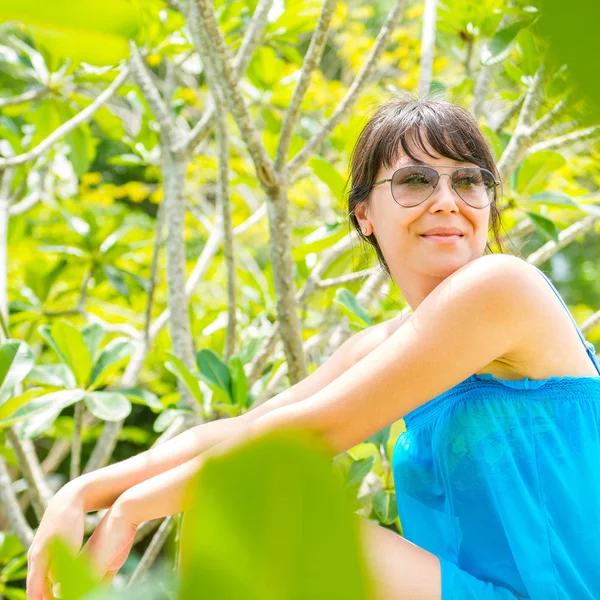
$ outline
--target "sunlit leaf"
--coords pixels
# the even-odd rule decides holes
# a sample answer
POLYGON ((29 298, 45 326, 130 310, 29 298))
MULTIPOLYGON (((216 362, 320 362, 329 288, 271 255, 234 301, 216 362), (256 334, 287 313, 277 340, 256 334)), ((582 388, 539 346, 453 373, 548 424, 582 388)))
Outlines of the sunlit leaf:
POLYGON ((24 341, 9 339, 0 346, 0 404, 4 403, 9 397, 15 385, 23 380, 31 370, 34 364, 34 358, 31 349, 24 341))
POLYGON ((90 353, 86 345, 82 334, 77 328, 67 321, 59 320, 52 325, 49 334, 59 352, 59 356, 67 365, 73 373, 78 385, 85 387, 89 380, 92 363, 90 353))
POLYGON ((341 308, 344 313, 352 320, 360 325, 367 326, 371 326, 373 323, 371 318, 367 312, 359 303, 355 296, 350 291, 345 288, 338 288, 336 291, 335 301, 341 308))
POLYGON ((516 190, 522 194, 533 194, 537 192, 545 191, 545 185, 548 177, 566 164, 565 158, 557 152, 546 150, 536 152, 526 157, 519 166, 517 177, 516 190))
POLYGON ((518 34, 523 28, 528 26, 532 23, 534 19, 531 18, 518 21, 496 32, 494 36, 484 44, 481 50, 480 57, 481 63, 486 66, 492 65, 502 61, 507 57, 518 34))
POLYGON ((181 360, 171 352, 164 353, 169 357, 169 360, 165 362, 165 367, 183 382, 199 405, 202 406, 203 402, 203 395, 199 385, 198 379, 194 376, 181 360))
POLYGON ((63 363, 49 365, 38 365, 34 366, 27 376, 27 381, 47 386, 53 386, 69 388, 73 388, 77 385, 74 376, 70 369, 63 363))
POLYGON ((70 405, 82 399, 85 394, 84 390, 78 389, 73 390, 65 390, 57 391, 38 396, 32 399, 26 404, 20 407, 11 414, 6 416, 5 409, 10 405, 7 403, 0 408, 0 428, 3 428, 52 408, 61 410, 70 405))
POLYGON ((131 404, 127 398, 121 393, 109 391, 86 392, 85 398, 85 402, 88 409, 91 413, 100 419, 108 421, 119 421, 124 419, 131 413, 131 404))
POLYGON ((227 398, 231 401, 231 379, 228 367, 214 351, 205 348, 198 351, 196 355, 196 362, 198 369, 198 376, 209 386, 214 389, 224 392, 227 398))
POLYGON ((335 199, 341 202, 343 199, 343 192, 346 182, 342 176, 331 163, 319 157, 314 157, 309 161, 309 165, 317 177, 327 185, 335 199))
POLYGON ((110 341, 101 351, 94 365, 91 374, 90 383, 94 389, 108 381, 113 374, 119 369, 122 360, 132 354, 135 348, 135 342, 129 338, 125 337, 119 337, 110 341))
POLYGON ((541 215, 528 211, 524 211, 533 223, 536 229, 544 238, 557 242, 559 241, 559 231, 554 223, 549 219, 541 215))
POLYGON ((207 459, 190 487, 189 509, 183 521, 181 554, 182 572, 181 597, 186 598, 204 596, 221 600, 294 598, 298 600, 324 600, 328 599, 363 600, 374 597, 370 579, 361 548, 359 524, 344 493, 341 483, 331 470, 330 458, 307 432, 278 430, 236 446, 207 459))
POLYGON ((373 499, 373 506, 375 513, 380 521, 384 524, 391 525, 398 516, 396 500, 395 499, 395 493, 387 490, 381 490, 376 493, 373 499))
POLYGON ((248 395, 248 381, 241 360, 237 357, 233 357, 230 361, 230 368, 232 391, 233 403, 241 407, 245 407, 247 405, 248 395))

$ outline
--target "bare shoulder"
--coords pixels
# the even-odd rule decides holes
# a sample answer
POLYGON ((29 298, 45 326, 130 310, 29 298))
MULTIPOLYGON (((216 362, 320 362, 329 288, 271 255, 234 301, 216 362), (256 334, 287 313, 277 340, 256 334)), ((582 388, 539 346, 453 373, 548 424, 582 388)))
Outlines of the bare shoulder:
POLYGON ((519 379, 527 377, 531 379, 544 379, 556 376, 581 376, 596 375, 595 368, 589 359, 569 313, 537 267, 514 255, 496 254, 480 257, 460 269, 470 268, 470 273, 464 272, 459 279, 473 285, 481 284, 489 293, 490 319, 494 314, 492 308, 497 301, 510 308, 510 321, 518 326, 520 343, 508 354, 500 357, 478 372, 490 373, 500 378, 519 379))

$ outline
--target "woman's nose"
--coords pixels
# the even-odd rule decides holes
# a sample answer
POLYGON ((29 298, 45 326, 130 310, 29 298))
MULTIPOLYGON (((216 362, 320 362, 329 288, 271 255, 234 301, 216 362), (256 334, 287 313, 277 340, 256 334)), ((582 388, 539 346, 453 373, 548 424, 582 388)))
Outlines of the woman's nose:
POLYGON ((437 204, 441 201, 450 202, 456 206, 461 202, 461 199, 453 188, 450 175, 441 173, 439 179, 431 197, 435 200, 434 204, 437 204))

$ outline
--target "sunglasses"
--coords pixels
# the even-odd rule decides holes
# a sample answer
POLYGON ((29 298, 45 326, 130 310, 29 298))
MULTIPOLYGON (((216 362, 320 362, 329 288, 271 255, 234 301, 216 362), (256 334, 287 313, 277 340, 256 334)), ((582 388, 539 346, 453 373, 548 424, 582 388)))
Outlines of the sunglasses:
MULTIPOLYGON (((374 183, 372 187, 385 183, 390 182, 392 196, 399 205, 406 207, 417 206, 426 200, 433 194, 442 175, 432 167, 417 165, 403 166, 395 171, 391 177, 374 183)), ((496 193, 496 186, 500 183, 489 170, 477 167, 465 167, 454 170, 451 174, 446 174, 450 179, 452 188, 463 201, 473 208, 485 208, 494 200, 496 193)))

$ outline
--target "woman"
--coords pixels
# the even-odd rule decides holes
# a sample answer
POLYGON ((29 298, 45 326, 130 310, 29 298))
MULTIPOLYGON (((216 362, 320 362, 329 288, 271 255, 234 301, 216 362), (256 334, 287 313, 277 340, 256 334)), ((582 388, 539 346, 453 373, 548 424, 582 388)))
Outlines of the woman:
POLYGON ((387 102, 371 118, 359 137, 352 159, 349 210, 352 225, 374 246, 380 261, 400 289, 413 312, 364 330, 344 343, 317 371, 291 388, 241 417, 200 425, 155 449, 71 481, 50 501, 29 553, 28 600, 36 600, 48 591, 46 542, 54 534, 66 535, 78 548, 83 540, 83 512, 111 507, 85 547, 110 579, 127 558, 138 523, 186 510, 183 498, 187 483, 209 454, 237 444, 248 435, 287 425, 306 426, 327 442, 334 457, 404 416, 407 428, 395 445, 393 461, 398 507, 405 537, 361 519, 367 556, 375 577, 379 600, 406 598, 425 600, 588 598, 600 597, 600 580, 594 573, 600 542, 600 484, 595 476, 600 454, 599 423, 600 365, 557 292, 542 272, 516 256, 486 253, 489 228, 498 240, 497 171, 487 142, 469 112, 442 100, 414 100, 408 96, 387 102))

